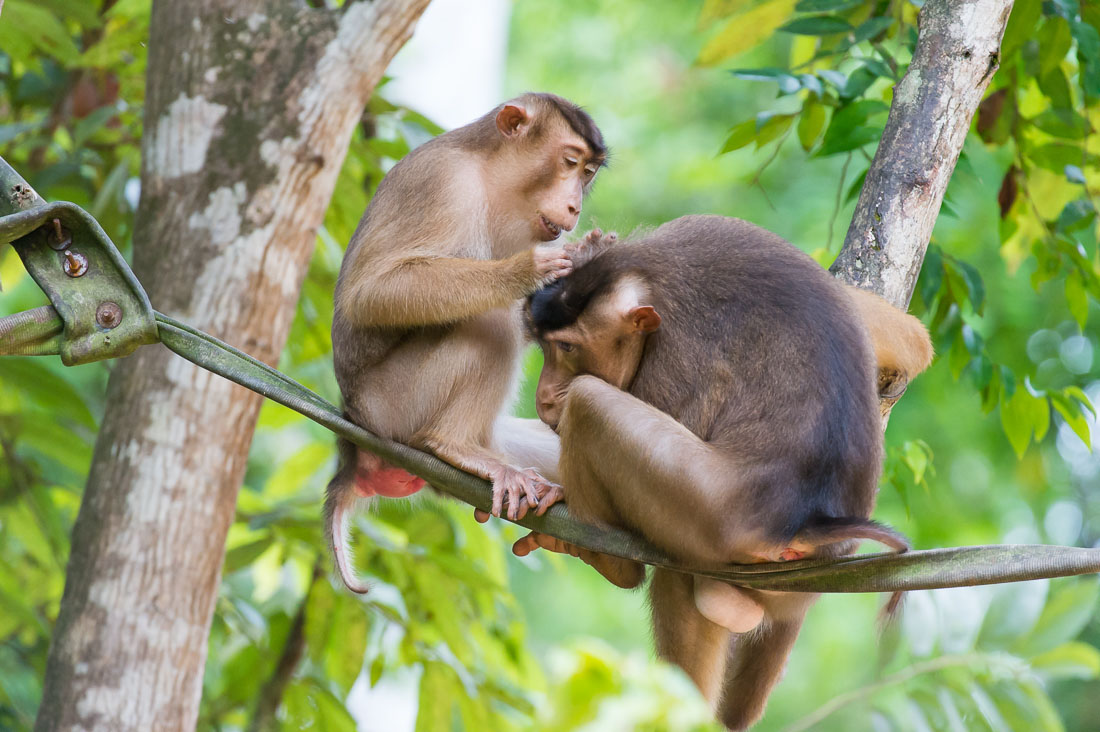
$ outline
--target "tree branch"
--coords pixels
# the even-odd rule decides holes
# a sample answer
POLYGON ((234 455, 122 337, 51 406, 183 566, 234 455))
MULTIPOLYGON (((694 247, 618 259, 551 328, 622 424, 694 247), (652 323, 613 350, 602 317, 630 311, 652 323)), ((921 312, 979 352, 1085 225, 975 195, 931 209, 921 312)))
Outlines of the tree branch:
POLYGON ((908 307, 949 179, 960 154, 973 117, 999 62, 1000 43, 1013 4, 1012 0, 929 0, 919 15, 920 32, 914 56, 905 77, 896 86, 887 125, 867 175, 842 251, 830 270, 843 281, 877 292, 899 308, 908 307))

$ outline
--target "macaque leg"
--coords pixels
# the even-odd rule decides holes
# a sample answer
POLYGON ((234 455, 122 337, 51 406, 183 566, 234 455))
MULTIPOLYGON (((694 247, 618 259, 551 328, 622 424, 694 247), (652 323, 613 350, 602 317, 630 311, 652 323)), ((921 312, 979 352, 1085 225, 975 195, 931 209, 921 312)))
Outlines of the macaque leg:
POLYGON ((681 667, 698 687, 706 700, 713 706, 717 701, 721 687, 723 667, 726 659, 727 645, 730 634, 726 629, 711 622, 699 612, 696 606, 693 576, 655 567, 649 586, 649 594, 656 649, 660 657, 681 667))
POLYGON ((582 375, 572 382, 559 425, 562 442, 561 478, 566 501, 577 517, 600 516, 611 507, 611 515, 649 539, 660 548, 687 560, 712 563, 755 560, 768 545, 761 526, 751 520, 760 513, 749 495, 739 489, 740 469, 670 416, 597 378, 582 375))
POLYGON ((801 593, 773 593, 767 599, 768 615, 758 628, 747 633, 733 635, 729 644, 721 695, 717 705, 717 718, 731 730, 746 730, 763 715, 767 699, 772 689, 782 676, 789 655, 799 632, 807 610, 816 599, 816 595, 801 593))
POLYGON ((897 399, 904 393, 909 382, 928 366, 933 356, 933 349, 927 330, 919 319, 894 306, 876 294, 850 285, 845 285, 845 289, 871 340, 879 371, 879 385, 880 397, 887 399, 897 399))

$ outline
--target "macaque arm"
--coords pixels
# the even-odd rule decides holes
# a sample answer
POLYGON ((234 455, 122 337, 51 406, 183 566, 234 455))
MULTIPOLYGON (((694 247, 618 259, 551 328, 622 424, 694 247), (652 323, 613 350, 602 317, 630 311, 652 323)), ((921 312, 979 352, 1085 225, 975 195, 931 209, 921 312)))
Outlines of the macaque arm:
POLYGON ((350 272, 348 286, 342 289, 336 304, 343 316, 356 325, 383 327, 408 327, 451 323, 507 306, 535 289, 540 282, 534 250, 527 250, 507 258, 483 260, 436 256, 411 257, 394 261, 364 263, 350 272))
POLYGON ((560 441, 558 436, 549 426, 537 419, 526 419, 509 416, 500 416, 494 422, 491 443, 492 449, 514 465, 533 468, 549 481, 558 482, 558 465, 560 457, 560 441))
POLYGON ((566 501, 578 515, 585 516, 585 504, 607 505, 630 527, 650 539, 658 547, 689 560, 704 562, 728 562, 736 551, 749 552, 762 544, 757 531, 740 518, 756 515, 751 506, 737 505, 749 499, 737 487, 737 472, 728 460, 667 414, 593 376, 579 376, 571 384, 559 426, 562 442, 561 477, 566 501))

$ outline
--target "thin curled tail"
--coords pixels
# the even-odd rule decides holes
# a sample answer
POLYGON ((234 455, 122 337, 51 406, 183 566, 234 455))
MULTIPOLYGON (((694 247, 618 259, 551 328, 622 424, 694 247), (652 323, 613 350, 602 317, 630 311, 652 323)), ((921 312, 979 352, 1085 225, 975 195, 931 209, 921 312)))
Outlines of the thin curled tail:
POLYGON ((351 566, 348 541, 350 513, 360 498, 355 489, 357 462, 357 447, 347 439, 339 438, 337 442, 339 465, 337 472, 327 486, 324 507, 324 524, 326 541, 334 556, 336 568, 342 581, 350 591, 360 594, 368 593, 369 586, 357 576, 351 566))
MULTIPOLYGON (((824 517, 814 521, 798 535, 800 539, 817 546, 855 539, 874 540, 898 553, 904 553, 910 549, 911 545, 907 537, 890 527, 870 519, 855 517, 824 517)), ((883 630, 892 622, 901 606, 905 593, 901 591, 894 591, 879 614, 879 627, 883 630)))
POLYGON ((870 519, 855 517, 822 517, 813 520, 798 533, 798 540, 814 546, 821 546, 851 540, 873 540, 899 553, 907 552, 911 547, 910 542, 904 535, 890 527, 870 519))

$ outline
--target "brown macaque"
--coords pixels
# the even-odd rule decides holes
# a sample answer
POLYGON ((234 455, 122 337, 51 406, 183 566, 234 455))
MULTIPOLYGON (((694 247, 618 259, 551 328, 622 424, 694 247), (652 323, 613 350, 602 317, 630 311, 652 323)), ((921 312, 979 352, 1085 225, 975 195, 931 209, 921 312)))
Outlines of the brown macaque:
MULTIPOLYGON (((561 497, 576 518, 634 531, 682 562, 699 565, 777 561, 850 553, 861 539, 874 539, 899 552, 909 548, 906 538, 871 519, 883 456, 874 353, 854 295, 802 252, 775 235, 744 221, 714 216, 688 216, 669 223, 635 240, 611 246, 594 238, 574 257, 575 271, 529 297, 525 320, 545 355, 535 400, 539 416, 561 436, 560 488, 541 499, 539 513, 561 497)), ((729 729, 745 729, 761 717, 815 594, 757 591, 658 568, 648 585, 657 653, 685 669, 729 729)), ((633 587, 644 581, 644 566, 630 560, 598 554, 535 532, 515 544, 520 556, 540 547, 579 556, 620 587, 633 587)))
MULTIPOLYGON (((571 102, 550 94, 530 93, 507 102, 472 123, 428 141, 401 160, 383 179, 347 248, 336 286, 332 337, 335 370, 349 420, 379 435, 429 451, 448 462, 493 482, 493 515, 519 516, 555 486, 531 465, 553 476, 557 454, 557 438, 540 421, 500 418, 506 426, 494 436, 494 426, 513 389, 522 335, 519 300, 573 269, 569 251, 561 245, 535 246, 554 241, 577 224, 583 201, 608 153, 601 134, 590 116, 571 102)), ((342 581, 354 592, 368 591, 351 570, 346 550, 348 510, 360 499, 407 496, 421 489, 425 482, 340 439, 340 466, 325 495, 326 529, 342 581)))

